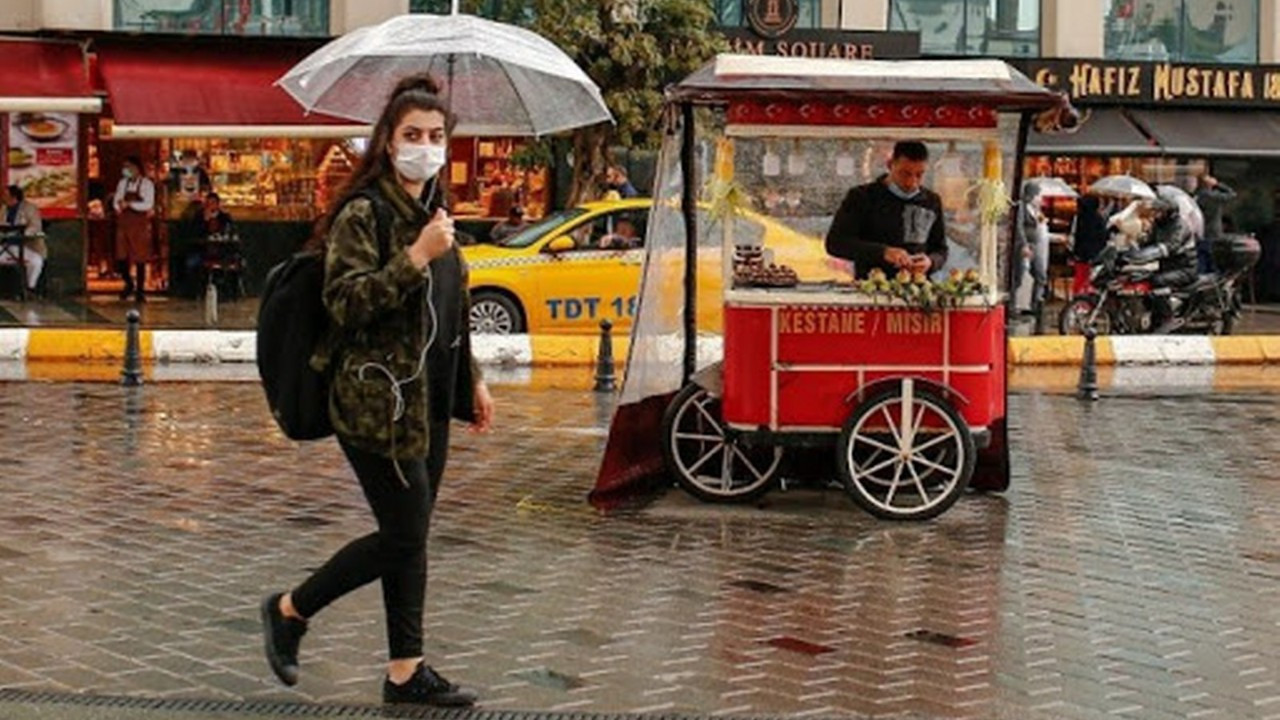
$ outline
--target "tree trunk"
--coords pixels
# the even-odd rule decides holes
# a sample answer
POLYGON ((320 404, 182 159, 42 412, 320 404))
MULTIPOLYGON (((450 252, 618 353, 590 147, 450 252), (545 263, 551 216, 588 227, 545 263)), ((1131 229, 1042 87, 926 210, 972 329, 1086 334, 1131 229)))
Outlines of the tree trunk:
POLYGON ((606 149, 611 127, 607 125, 598 125, 577 130, 573 136, 573 156, 574 160, 573 177, 567 202, 569 207, 598 199, 602 196, 602 180, 607 168, 608 161, 606 149))

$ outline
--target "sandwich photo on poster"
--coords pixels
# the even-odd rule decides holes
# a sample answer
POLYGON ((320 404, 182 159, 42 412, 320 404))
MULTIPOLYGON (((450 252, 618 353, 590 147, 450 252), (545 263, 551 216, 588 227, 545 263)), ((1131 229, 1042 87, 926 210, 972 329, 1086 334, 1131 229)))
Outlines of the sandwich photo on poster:
POLYGON ((77 158, 78 116, 71 113, 12 113, 9 118, 8 184, 22 187, 26 199, 36 205, 45 217, 75 217, 77 210, 78 188, 77 158))

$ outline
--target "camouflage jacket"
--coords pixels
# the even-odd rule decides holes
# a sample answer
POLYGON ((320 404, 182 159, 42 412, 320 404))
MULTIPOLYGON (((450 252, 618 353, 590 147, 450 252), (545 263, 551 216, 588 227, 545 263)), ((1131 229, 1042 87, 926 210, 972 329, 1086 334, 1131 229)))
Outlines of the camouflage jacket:
POLYGON ((332 321, 329 339, 312 363, 331 372, 330 417, 337 436, 350 444, 384 456, 405 459, 425 458, 429 448, 429 422, 448 422, 449 412, 431 414, 428 377, 433 373, 452 373, 456 367, 455 397, 450 400, 455 416, 472 419, 472 390, 481 377, 470 352, 467 270, 459 252, 453 262, 432 261, 434 286, 454 289, 453 299, 433 293, 440 326, 450 328, 456 337, 437 337, 431 355, 418 375, 419 359, 430 332, 430 316, 426 300, 426 275, 411 264, 405 248, 413 243, 429 216, 397 183, 383 179, 378 187, 393 215, 388 258, 380 259, 376 209, 367 197, 351 199, 335 218, 327 238, 323 300, 332 321), (441 363, 440 353, 459 354, 457 362, 441 363), (442 277, 442 270, 458 277, 442 277))

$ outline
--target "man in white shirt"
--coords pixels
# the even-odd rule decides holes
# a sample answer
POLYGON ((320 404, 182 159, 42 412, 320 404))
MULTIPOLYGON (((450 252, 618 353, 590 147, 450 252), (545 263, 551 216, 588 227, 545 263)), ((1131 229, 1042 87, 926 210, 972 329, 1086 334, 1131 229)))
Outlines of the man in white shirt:
POLYGON ((114 197, 113 205, 117 215, 116 254, 117 265, 126 282, 120 297, 125 301, 132 294, 138 303, 145 302, 146 265, 152 255, 152 221, 155 199, 155 187, 153 182, 144 175, 141 159, 137 156, 130 156, 126 161, 114 197), (136 284, 130 273, 130 267, 136 268, 136 284))
MULTIPOLYGON (((47 251, 39 209, 33 203, 26 201, 23 190, 18 185, 11 185, 6 188, 4 195, 4 224, 21 227, 24 240, 21 257, 25 265, 25 279, 29 290, 35 290, 42 271, 47 251)), ((6 246, 0 253, 0 264, 13 264, 18 262, 19 256, 18 248, 14 246, 6 246)))

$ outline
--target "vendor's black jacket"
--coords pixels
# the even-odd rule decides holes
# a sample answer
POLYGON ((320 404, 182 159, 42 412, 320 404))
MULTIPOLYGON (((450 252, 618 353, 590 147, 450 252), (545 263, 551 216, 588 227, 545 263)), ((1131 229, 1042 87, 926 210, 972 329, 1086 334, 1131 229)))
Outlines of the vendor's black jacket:
POLYGON ((879 267, 892 276, 897 269, 882 259, 887 246, 901 247, 913 254, 927 253, 932 261, 931 272, 938 270, 945 264, 948 252, 941 199, 936 193, 923 188, 911 199, 903 200, 888 189, 886 176, 882 175, 873 182, 856 187, 849 191, 836 214, 826 237, 825 246, 828 254, 853 261, 857 277, 865 278, 871 269, 879 267))

